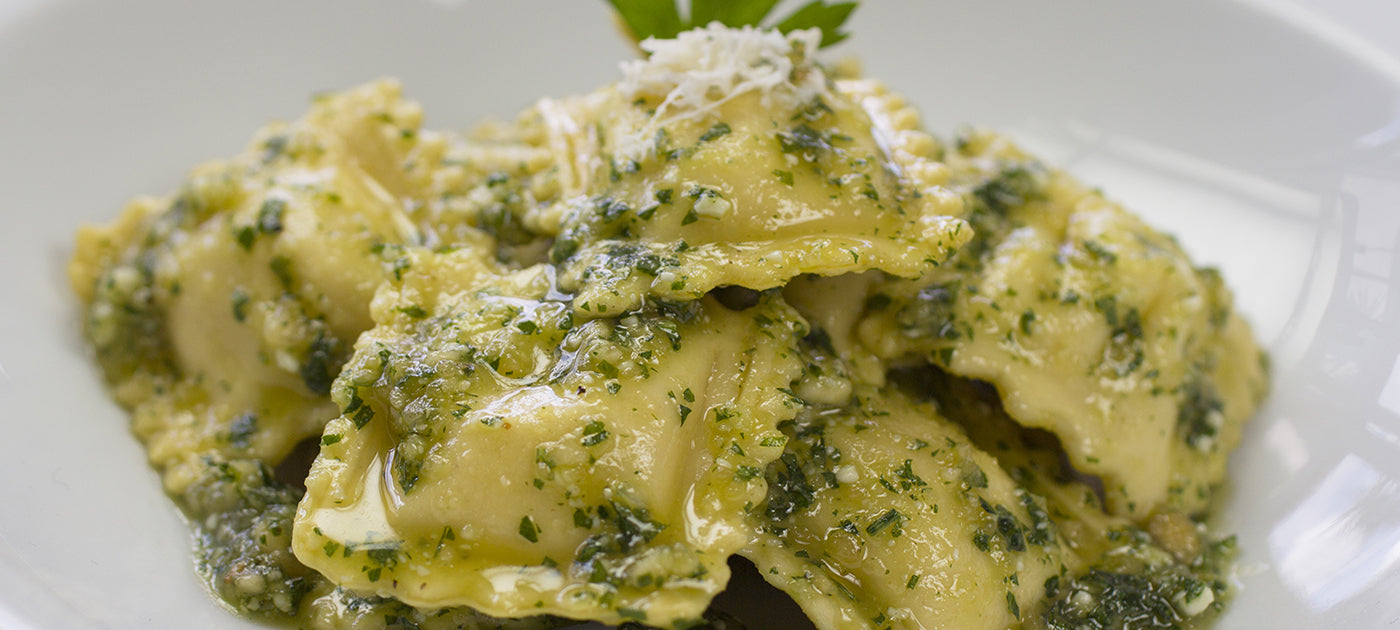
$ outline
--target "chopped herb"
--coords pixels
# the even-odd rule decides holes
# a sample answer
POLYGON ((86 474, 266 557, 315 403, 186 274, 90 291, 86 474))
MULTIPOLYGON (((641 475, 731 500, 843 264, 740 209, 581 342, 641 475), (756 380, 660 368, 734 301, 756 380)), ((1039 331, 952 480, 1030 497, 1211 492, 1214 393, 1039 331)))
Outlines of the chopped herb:
POLYGON ((428 312, 419 305, 414 304, 406 307, 399 307, 397 310, 402 313, 413 319, 422 319, 428 317, 428 312))
POLYGON ((899 479, 902 490, 908 491, 915 487, 927 486, 927 484, 923 479, 913 472, 912 467, 912 460, 906 459, 901 467, 895 470, 895 474, 899 479))
POLYGON ((902 533, 899 524, 903 518, 903 515, 895 509, 891 509, 867 526, 866 531, 869 535, 873 536, 888 528, 894 527, 890 530, 893 536, 897 537, 902 533))
POLYGON ((1182 386, 1177 416, 1177 431, 1183 441, 1200 450, 1208 450, 1214 445, 1214 439, 1223 425, 1223 402, 1214 384, 1197 370, 1182 386))
POLYGON ((595 446, 608 438, 610 434, 605 428, 605 424, 601 421, 594 420, 585 426, 581 443, 585 446, 595 446))
POLYGON ((236 288, 232 294, 232 314, 235 320, 240 323, 245 321, 247 314, 247 309, 250 301, 250 297, 242 288, 236 288))
POLYGON ((1003 215, 1013 208, 1022 206, 1035 196, 1037 189, 1037 182, 1032 172, 1025 167, 1017 165, 1004 169, 995 177, 979 185, 973 192, 973 196, 979 207, 998 215, 1003 215))
POLYGON ((699 137, 699 142, 708 142, 722 137, 731 133, 731 127, 726 123, 721 121, 717 123, 699 137))
POLYGON ((1039 546, 1045 546, 1054 542, 1055 536, 1054 524, 1048 514, 1031 493, 1022 493, 1020 497, 1022 505, 1026 509, 1032 523, 1027 529, 1025 536, 1028 543, 1039 546))
POLYGON ((1142 575, 1093 569, 1086 574, 1074 579, 1070 585, 1060 588, 1059 598, 1048 606, 1044 617, 1047 627, 1053 630, 1067 630, 1087 627, 1110 628, 1124 627, 1151 628, 1180 628, 1182 619, 1170 600, 1176 589, 1171 587, 1177 582, 1174 575, 1142 575))
POLYGON ((1003 539, 1008 550, 1019 552, 1026 550, 1024 527, 1007 508, 998 504, 994 509, 994 513, 997 530, 1003 539))
POLYGON ((778 520, 806 509, 812 505, 815 499, 815 490, 808 480, 796 455, 790 452, 784 452, 769 468, 769 483, 768 504, 766 512, 769 519, 778 520))
POLYGON ((352 416, 352 421, 357 429, 361 429, 371 421, 374 416, 374 412, 372 408, 368 406, 363 406, 352 416))
POLYGON ((952 282, 933 284, 920 289, 910 301, 903 305, 897 315, 897 321, 906 334, 917 337, 952 340, 962 337, 957 325, 956 304, 961 287, 959 281, 952 282))
POLYGON ((276 234, 281 232, 283 228, 283 216, 286 205, 285 200, 274 198, 266 199, 260 209, 257 223, 259 231, 265 234, 276 234))
POLYGON ((273 257, 269 263, 269 268, 277 279, 285 291, 291 292, 294 280, 292 276, 292 260, 284 256, 279 255, 273 257))
POLYGON ((396 478, 404 493, 410 492, 419 480, 424 461, 421 458, 407 455, 400 451, 402 455, 393 459, 393 469, 396 478))
POLYGON ((228 436, 228 441, 234 448, 245 449, 249 447, 251 438, 255 434, 257 426, 257 415, 250 413, 244 413, 233 420, 230 425, 228 436))
POLYGON ((368 549, 366 552, 367 559, 377 565, 382 567, 391 568, 397 565, 399 560, 399 551, 396 545, 389 547, 381 547, 368 549))
POLYGON ((257 230, 252 226, 245 226, 235 231, 235 239, 239 246, 246 251, 250 251, 257 237, 257 230))
POLYGON ((968 462, 962 474, 962 481, 971 488, 988 488, 988 480, 984 471, 976 464, 972 462, 968 462))
POLYGON ((807 162, 815 162, 827 151, 833 149, 830 134, 814 129, 804 123, 794 127, 788 132, 779 132, 777 136, 782 152, 795 155, 807 162))
POLYGON ((1145 347, 1141 317, 1137 308, 1130 308, 1119 318, 1115 300, 1105 303, 1104 316, 1112 328, 1108 346, 1105 351, 1105 363, 1121 378, 1138 369, 1145 360, 1145 347))
POLYGON ((279 134, 270 137, 263 142, 264 151, 261 158, 264 163, 270 162, 280 156, 286 149, 288 142, 288 138, 284 135, 279 134))
POLYGON ((1104 245, 1095 240, 1089 240, 1085 239, 1083 243, 1084 248, 1096 259, 1108 264, 1112 264, 1117 261, 1117 256, 1104 245))
POLYGON ((308 348, 299 373, 307 389, 316 394, 321 395, 329 393, 331 385, 340 371, 341 361, 341 343, 334 337, 321 330, 308 348))
POLYGON ((541 531, 537 525, 530 516, 527 515, 521 518, 518 531, 521 536, 532 543, 538 543, 538 536, 541 531))

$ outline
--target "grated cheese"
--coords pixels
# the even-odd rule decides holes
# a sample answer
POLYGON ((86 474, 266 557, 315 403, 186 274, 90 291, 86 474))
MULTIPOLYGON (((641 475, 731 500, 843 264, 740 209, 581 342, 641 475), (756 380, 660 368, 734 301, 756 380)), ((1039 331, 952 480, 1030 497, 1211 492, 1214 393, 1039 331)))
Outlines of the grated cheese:
POLYGON ((819 29, 796 30, 785 36, 777 31, 756 29, 750 26, 735 30, 713 21, 709 26, 681 33, 673 40, 646 39, 639 45, 650 54, 647 59, 625 62, 621 66, 624 77, 617 88, 629 100, 639 97, 664 97, 654 114, 641 129, 619 142, 617 154, 626 159, 640 160, 653 148, 649 141, 658 129, 674 122, 711 115, 723 104, 742 94, 758 92, 764 108, 794 108, 827 91, 827 76, 812 61, 821 38, 819 29))

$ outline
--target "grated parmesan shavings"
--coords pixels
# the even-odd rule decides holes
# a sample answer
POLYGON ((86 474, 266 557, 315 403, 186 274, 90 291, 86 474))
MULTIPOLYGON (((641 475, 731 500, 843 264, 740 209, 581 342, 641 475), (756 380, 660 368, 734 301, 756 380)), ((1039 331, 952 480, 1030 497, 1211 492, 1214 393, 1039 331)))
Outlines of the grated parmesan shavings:
POLYGON ((821 38, 819 29, 796 30, 785 36, 777 31, 756 29, 750 26, 734 29, 714 21, 706 27, 681 33, 674 39, 664 40, 648 38, 639 45, 650 54, 649 58, 622 63, 623 80, 617 87, 626 98, 665 96, 644 127, 620 141, 617 154, 628 159, 641 160, 652 148, 650 140, 657 130, 671 123, 710 115, 720 106, 742 94, 756 92, 760 94, 762 107, 794 108, 827 91, 827 77, 812 61, 821 38))

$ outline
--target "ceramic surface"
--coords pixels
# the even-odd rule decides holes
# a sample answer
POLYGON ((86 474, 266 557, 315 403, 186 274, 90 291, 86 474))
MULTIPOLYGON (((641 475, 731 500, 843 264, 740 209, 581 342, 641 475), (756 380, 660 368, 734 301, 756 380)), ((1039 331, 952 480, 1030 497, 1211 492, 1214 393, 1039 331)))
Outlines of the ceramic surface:
MULTIPOLYGON (((1309 15, 1264 2, 1196 0, 1151 4, 1086 1, 923 2, 870 1, 855 14, 852 39, 835 54, 859 54, 869 75, 883 78, 921 107, 931 130, 946 134, 967 123, 998 128, 1176 234, 1198 260, 1220 266, 1274 359, 1274 391, 1232 462, 1232 483, 1219 515, 1220 528, 1240 534, 1242 590, 1219 628, 1381 628, 1400 623, 1400 199, 1400 66, 1309 15)), ((0 628, 248 628, 209 600, 193 576, 185 530, 86 355, 63 269, 79 222, 109 220, 132 195, 166 193, 196 162, 234 154, 264 121, 298 116, 310 94, 392 74, 425 106, 430 127, 464 127, 485 115, 506 116, 540 96, 578 93, 618 77, 616 65, 632 53, 613 32, 602 1, 233 2, 0 1, 0 245, 0 427, 0 628)), ((1396 9, 1377 5, 1378 18, 1400 23, 1396 9)))

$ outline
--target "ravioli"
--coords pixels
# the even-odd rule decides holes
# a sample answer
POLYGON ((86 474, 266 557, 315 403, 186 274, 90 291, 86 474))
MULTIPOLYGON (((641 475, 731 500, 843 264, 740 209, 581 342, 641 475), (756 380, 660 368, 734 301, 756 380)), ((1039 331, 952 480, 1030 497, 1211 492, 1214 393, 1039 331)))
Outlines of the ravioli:
POLYGON ((417 249, 402 274, 374 299, 375 328, 362 336, 333 393, 345 412, 327 425, 295 523, 293 548, 300 560, 350 589, 390 596, 419 607, 466 605, 489 614, 550 613, 615 623, 630 619, 663 625, 696 622, 727 579, 726 558, 748 542, 747 510, 763 499, 763 468, 780 454, 783 438, 775 426, 796 412, 789 386, 802 372, 794 345, 804 331, 802 321, 778 299, 766 299, 739 313, 710 300, 656 307, 590 320, 576 319, 563 296, 554 292, 544 266, 500 276, 493 263, 470 249, 437 254, 417 249))
POLYGON ((1211 486, 1223 480, 1226 457, 1266 388, 1265 359, 1215 271, 1195 268, 1176 242, 1068 176, 1045 168, 996 136, 978 133, 960 143, 961 159, 952 159, 955 182, 967 190, 970 222, 978 235, 946 265, 916 281, 891 281, 869 291, 869 313, 859 332, 864 348, 887 360, 919 354, 955 374, 992 383, 1001 392, 1008 413, 1020 423, 1050 431, 1060 439, 1077 470, 1103 477, 1109 510, 1141 519, 1160 508, 1194 512, 1207 507, 1211 486))
POLYGON ((87 332, 119 400, 133 409, 133 429, 147 445, 151 462, 166 473, 167 490, 177 494, 203 471, 202 457, 280 459, 301 439, 317 434, 336 409, 325 396, 356 336, 370 325, 367 304, 386 272, 376 246, 415 240, 418 232, 391 191, 401 170, 394 165, 409 148, 398 127, 383 120, 392 113, 411 121, 415 107, 400 101, 395 85, 381 82, 319 101, 300 123, 270 128, 247 152, 233 161, 200 166, 173 199, 137 199, 111 227, 84 229, 70 271, 73 286, 88 304, 87 332))
POLYGON ((1019 624, 1042 598, 1044 583, 1076 560, 1062 551, 1061 540, 1040 499, 1015 484, 990 456, 970 444, 963 432, 926 404, 915 404, 893 390, 858 397, 854 405, 832 408, 807 408, 785 431, 791 439, 779 462, 769 469, 763 533, 745 552, 768 581, 791 595, 821 630, 865 628, 1006 628, 1019 624))
POLYGON ((627 67, 628 80, 585 97, 540 103, 534 113, 549 131, 564 189, 564 203, 545 206, 532 220, 553 240, 548 259, 560 267, 561 286, 577 294, 577 308, 607 313, 636 307, 644 296, 688 300, 721 286, 734 285, 759 290, 777 287, 800 273, 832 275, 876 269, 900 276, 917 276, 945 258, 971 236, 960 218, 961 198, 941 193, 933 176, 937 171, 917 148, 917 117, 908 109, 896 121, 878 88, 867 83, 834 84, 812 60, 816 42, 809 33, 779 34, 731 30, 715 25, 657 45, 650 59, 627 67))
POLYGON ((901 371, 896 377, 902 388, 938 402, 939 412, 965 429, 972 443, 992 456, 1021 489, 1045 500, 1046 515, 1066 544, 1062 547, 1067 559, 1058 574, 1045 579, 1043 598, 1028 610, 1026 627, 1054 630, 1089 627, 1206 627, 1222 609, 1219 603, 1230 591, 1231 562, 1235 543, 1233 536, 1213 540, 1204 526, 1179 512, 1164 510, 1140 521, 1103 512, 1098 491, 1068 466, 1053 434, 1022 428, 1006 415, 994 387, 957 378, 932 368, 901 371))

